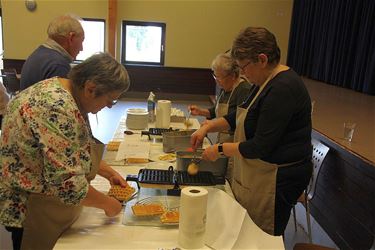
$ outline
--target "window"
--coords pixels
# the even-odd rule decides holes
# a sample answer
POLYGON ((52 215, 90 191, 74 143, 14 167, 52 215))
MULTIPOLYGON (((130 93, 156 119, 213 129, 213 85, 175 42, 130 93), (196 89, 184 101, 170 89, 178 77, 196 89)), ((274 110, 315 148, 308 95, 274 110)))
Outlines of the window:
POLYGON ((101 19, 93 19, 83 18, 83 22, 80 23, 82 24, 85 34, 85 39, 83 43, 83 51, 81 51, 78 55, 76 59, 78 61, 84 60, 94 54, 98 52, 104 52, 105 46, 105 20, 101 19))
POLYGON ((122 28, 122 51, 121 62, 127 64, 134 64, 157 65, 164 65, 165 34, 166 27, 165 23, 148 22, 130 21, 123 21, 122 28))

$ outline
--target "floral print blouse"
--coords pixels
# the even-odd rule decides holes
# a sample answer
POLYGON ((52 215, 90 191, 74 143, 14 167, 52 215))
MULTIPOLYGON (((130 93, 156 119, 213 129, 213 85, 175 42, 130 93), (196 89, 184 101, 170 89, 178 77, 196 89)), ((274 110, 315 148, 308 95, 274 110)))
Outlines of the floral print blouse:
POLYGON ((6 226, 21 227, 24 220, 27 208, 26 204, 30 193, 35 193, 56 196, 65 204, 78 204, 86 195, 88 191, 88 183, 85 176, 91 170, 90 149, 90 137, 91 133, 87 124, 71 94, 63 88, 59 80, 55 77, 35 84, 18 94, 9 104, 2 125, 0 156, 0 223, 6 226))

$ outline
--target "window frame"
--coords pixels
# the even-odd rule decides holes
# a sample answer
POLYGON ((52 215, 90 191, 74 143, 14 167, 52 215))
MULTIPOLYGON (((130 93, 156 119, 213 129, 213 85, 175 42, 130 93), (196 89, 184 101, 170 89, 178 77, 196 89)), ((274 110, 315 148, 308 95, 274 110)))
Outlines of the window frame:
POLYGON ((122 35, 121 48, 121 63, 127 65, 145 65, 160 66, 164 66, 165 58, 165 47, 166 27, 166 23, 156 22, 141 21, 137 21, 123 20, 122 23, 122 32, 121 37, 122 35), (160 62, 156 62, 134 61, 127 61, 126 58, 126 27, 127 25, 140 26, 153 26, 160 27, 162 31, 161 38, 160 58, 160 62))
MULTIPOLYGON (((90 21, 103 22, 104 26, 104 30, 102 31, 104 31, 103 38, 104 39, 103 44, 103 49, 102 53, 103 52, 107 51, 105 50, 106 46, 106 20, 101 18, 80 18, 84 21, 90 21)), ((74 60, 74 63, 79 63, 85 60, 74 60)), ((85 41, 86 39, 86 38, 85 36, 85 41)), ((86 34, 84 35, 86 36, 86 34)))

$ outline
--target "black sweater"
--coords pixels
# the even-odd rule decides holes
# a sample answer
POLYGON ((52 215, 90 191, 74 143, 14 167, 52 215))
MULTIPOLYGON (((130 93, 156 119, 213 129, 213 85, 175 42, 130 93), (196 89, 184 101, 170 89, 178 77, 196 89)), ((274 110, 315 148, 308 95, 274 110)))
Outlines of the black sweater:
MULTIPOLYGON (((245 121, 245 127, 246 141, 239 143, 239 150, 242 156, 246 158, 253 159, 259 158, 265 161, 279 164, 288 163, 301 160, 311 156, 311 102, 309 94, 301 78, 291 69, 277 74, 268 84, 263 91, 257 98, 247 114, 245 121)), ((232 112, 224 117, 228 122, 233 130, 235 129, 236 112, 232 112)), ((247 108, 254 96, 253 93, 240 107, 247 108)))

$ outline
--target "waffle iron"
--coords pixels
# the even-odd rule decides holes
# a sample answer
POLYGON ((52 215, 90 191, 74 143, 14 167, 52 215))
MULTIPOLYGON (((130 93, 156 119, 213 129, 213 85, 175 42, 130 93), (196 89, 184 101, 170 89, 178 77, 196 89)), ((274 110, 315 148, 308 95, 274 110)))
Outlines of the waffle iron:
POLYGON ((128 175, 126 179, 128 181, 133 181, 137 183, 138 188, 144 187, 145 188, 149 188, 168 189, 167 193, 170 195, 180 195, 180 188, 187 186, 214 186, 223 182, 220 178, 213 175, 212 172, 206 171, 199 171, 198 174, 193 176, 188 174, 187 171, 180 171, 174 170, 171 165, 168 170, 154 169, 140 169, 138 175, 128 175))
POLYGON ((156 135, 160 136, 165 132, 175 131, 171 128, 149 128, 149 130, 147 131, 141 131, 141 136, 146 135, 148 136, 149 140, 151 140, 151 135, 156 135))

